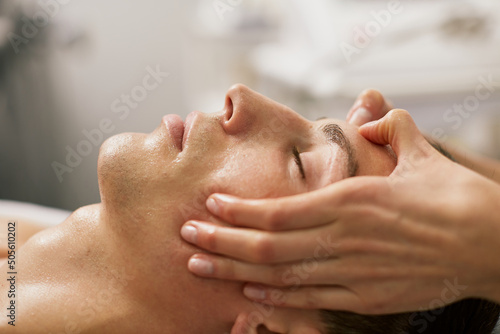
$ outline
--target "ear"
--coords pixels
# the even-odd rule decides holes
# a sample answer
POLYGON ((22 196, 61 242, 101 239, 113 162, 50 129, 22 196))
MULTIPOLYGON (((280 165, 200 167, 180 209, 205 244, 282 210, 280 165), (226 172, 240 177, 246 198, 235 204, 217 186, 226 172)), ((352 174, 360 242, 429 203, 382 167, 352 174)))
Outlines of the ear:
POLYGON ((323 326, 316 311, 310 310, 280 309, 277 308, 265 314, 256 311, 248 313, 240 313, 236 320, 231 332, 231 334, 322 334, 321 329, 323 326))

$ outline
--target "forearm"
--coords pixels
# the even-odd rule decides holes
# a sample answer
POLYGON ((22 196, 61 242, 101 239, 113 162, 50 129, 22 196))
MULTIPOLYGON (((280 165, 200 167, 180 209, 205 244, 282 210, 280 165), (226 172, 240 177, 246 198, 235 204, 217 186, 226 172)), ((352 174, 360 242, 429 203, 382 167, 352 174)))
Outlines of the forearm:
POLYGON ((450 145, 446 145, 446 148, 460 164, 488 178, 493 180, 498 183, 500 183, 500 162, 496 160, 479 155, 480 154, 473 153, 464 149, 459 149, 450 145))
POLYGON ((450 145, 433 139, 429 136, 425 136, 428 142, 430 143, 443 154, 446 155, 450 154, 453 158, 456 161, 463 166, 468 168, 500 184, 500 161, 489 158, 473 152, 469 150, 450 145))

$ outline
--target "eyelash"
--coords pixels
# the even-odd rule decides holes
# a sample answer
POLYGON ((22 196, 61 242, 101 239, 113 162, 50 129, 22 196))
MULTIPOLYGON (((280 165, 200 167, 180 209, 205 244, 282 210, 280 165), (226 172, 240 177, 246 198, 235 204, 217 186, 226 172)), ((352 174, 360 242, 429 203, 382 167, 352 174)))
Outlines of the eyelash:
POLYGON ((297 147, 294 147, 293 149, 293 153, 295 160, 296 163, 298 167, 302 177, 302 179, 306 179, 305 174, 301 158, 300 159, 300 154, 298 151, 297 147))

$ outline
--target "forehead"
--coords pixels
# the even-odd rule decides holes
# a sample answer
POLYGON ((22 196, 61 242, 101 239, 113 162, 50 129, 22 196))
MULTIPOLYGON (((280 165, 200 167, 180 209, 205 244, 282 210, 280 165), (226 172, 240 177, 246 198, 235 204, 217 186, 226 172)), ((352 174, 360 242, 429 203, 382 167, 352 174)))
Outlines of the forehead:
MULTIPOLYGON (((347 122, 336 119, 328 118, 323 118, 313 122, 317 136, 325 137, 321 132, 321 128, 328 124, 337 124, 341 129, 353 150, 353 154, 358 163, 359 167, 355 176, 370 175, 374 175, 385 176, 391 174, 395 167, 397 162, 396 157, 390 146, 383 146, 372 143, 360 135, 358 131, 359 127, 347 123, 347 122)), ((323 141, 327 139, 319 139, 323 141)))
POLYGON ((359 127, 351 125, 344 121, 338 119, 332 118, 322 117, 312 122, 313 123, 315 128, 319 130, 321 127, 327 124, 335 124, 339 126, 342 130, 343 132, 348 133, 349 133, 352 137, 353 133, 357 133, 357 130, 359 127))

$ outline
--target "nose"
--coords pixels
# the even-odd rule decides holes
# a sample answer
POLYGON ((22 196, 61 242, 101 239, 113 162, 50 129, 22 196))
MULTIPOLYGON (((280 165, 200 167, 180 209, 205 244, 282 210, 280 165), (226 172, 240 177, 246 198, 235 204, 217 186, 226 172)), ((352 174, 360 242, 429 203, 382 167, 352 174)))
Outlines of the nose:
POLYGON ((223 126, 225 131, 229 134, 234 135, 248 130, 255 121, 257 111, 255 110, 256 106, 255 105, 256 101, 255 97, 251 96, 251 90, 243 84, 235 84, 227 92, 225 100, 223 126))
POLYGON ((246 86, 241 84, 236 84, 229 89, 226 95, 224 110, 223 129, 230 135, 257 133, 263 132, 267 129, 274 133, 283 133, 287 129, 291 131, 296 130, 303 127, 308 121, 290 109, 250 89, 246 86))

